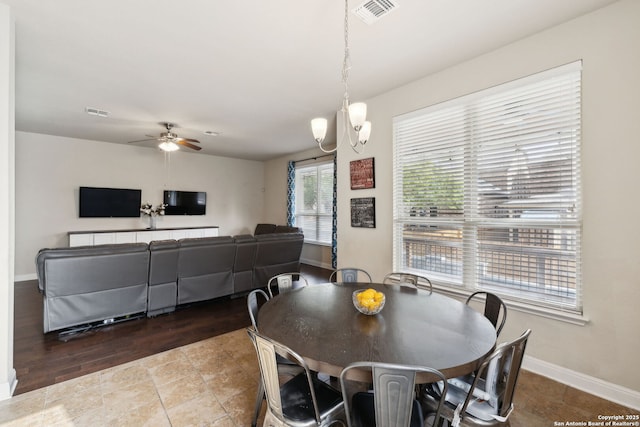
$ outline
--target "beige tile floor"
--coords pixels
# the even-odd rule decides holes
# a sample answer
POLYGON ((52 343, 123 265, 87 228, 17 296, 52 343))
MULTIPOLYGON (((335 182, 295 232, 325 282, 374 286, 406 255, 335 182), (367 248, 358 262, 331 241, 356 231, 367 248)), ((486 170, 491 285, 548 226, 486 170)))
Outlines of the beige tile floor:
POLYGON ((0 403, 0 426, 57 426, 90 427, 113 426, 174 426, 204 426, 227 427, 250 426, 259 374, 255 352, 244 329, 185 346, 17 396, 0 403))
MULTIPOLYGON (((250 425, 259 375, 255 351, 244 329, 236 331, 185 346, 17 396, 0 402, 0 427, 16 426, 55 427, 167 426, 180 427, 184 426, 245 427, 250 425)), ((518 386, 516 409, 510 419, 512 427, 544 427, 556 425, 556 421, 579 420, 596 422, 598 414, 638 414, 638 412, 582 392, 539 375, 523 371, 518 386)))

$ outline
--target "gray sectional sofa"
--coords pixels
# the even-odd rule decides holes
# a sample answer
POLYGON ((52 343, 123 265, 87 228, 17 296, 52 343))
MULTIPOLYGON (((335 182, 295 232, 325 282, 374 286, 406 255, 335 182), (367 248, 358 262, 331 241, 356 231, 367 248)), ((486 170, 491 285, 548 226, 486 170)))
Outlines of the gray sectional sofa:
POLYGON ((44 303, 43 310, 44 333, 96 322, 108 323, 114 320, 142 313, 150 317, 175 310, 175 306, 246 292, 256 288, 265 287, 269 278, 276 274, 299 270, 303 239, 303 234, 286 232, 265 234, 158 241, 148 243, 104 245, 40 250, 36 258, 38 280, 44 303))

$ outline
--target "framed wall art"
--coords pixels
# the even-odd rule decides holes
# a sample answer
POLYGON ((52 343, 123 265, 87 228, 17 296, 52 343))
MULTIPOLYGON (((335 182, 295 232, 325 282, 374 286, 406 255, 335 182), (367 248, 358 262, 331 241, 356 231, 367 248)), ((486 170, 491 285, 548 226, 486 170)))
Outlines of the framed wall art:
POLYGON ((351 227, 371 228, 375 228, 375 197, 369 197, 367 198, 351 198, 351 227))
POLYGON ((375 187, 374 157, 371 158, 356 160, 350 162, 350 168, 351 190, 376 188, 375 187))

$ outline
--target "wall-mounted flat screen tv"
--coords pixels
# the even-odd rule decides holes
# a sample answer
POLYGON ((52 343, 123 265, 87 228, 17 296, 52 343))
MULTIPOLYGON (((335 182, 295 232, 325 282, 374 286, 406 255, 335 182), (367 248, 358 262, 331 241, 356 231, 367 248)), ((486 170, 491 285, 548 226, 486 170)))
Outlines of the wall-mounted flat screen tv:
POLYGON ((141 204, 141 190, 136 189, 103 188, 93 187, 79 187, 79 217, 139 217, 141 204))
POLYGON ((165 215, 206 215, 206 192, 179 191, 173 190, 164 190, 164 204, 166 204, 165 211, 165 215))

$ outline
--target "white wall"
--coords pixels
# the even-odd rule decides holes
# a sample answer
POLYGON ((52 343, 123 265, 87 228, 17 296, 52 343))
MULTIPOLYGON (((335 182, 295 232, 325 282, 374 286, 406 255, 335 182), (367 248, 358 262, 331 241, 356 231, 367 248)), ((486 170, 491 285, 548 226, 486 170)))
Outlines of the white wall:
POLYGON ((17 384, 16 379, 16 372, 13 366, 13 354, 14 296, 13 287, 14 265, 14 222, 15 218, 14 203, 14 190, 15 178, 14 159, 15 155, 14 148, 14 124, 15 120, 14 111, 15 94, 14 89, 14 77, 15 55, 14 46, 15 36, 13 18, 10 10, 5 4, 0 4, 0 400, 10 398, 17 384))
POLYGON ((148 227, 148 218, 78 218, 78 186, 89 186, 142 189, 142 200, 156 205, 162 202, 164 189, 195 191, 205 191, 207 195, 206 216, 164 216, 158 218, 157 227, 219 226, 219 235, 252 233, 256 223, 262 222, 264 201, 264 168, 261 162, 218 157, 180 151, 172 153, 168 165, 163 154, 157 149, 66 138, 32 133, 16 132, 16 253, 15 268, 16 280, 34 278, 35 270, 34 260, 38 250, 44 247, 59 247, 68 245, 67 231, 139 228, 148 227))
MULTIPOLYGON (((309 137, 309 143, 310 147, 316 146, 305 151, 278 158, 265 162, 265 213, 264 222, 269 223, 282 224, 286 224, 287 216, 287 166, 289 161, 296 161, 325 155, 316 145, 310 132, 309 137)), ((321 267, 331 269, 331 250, 329 246, 316 245, 312 244, 304 244, 300 260, 304 263, 321 267)))
POLYGON ((584 315, 591 321, 584 327, 511 310, 502 339, 514 338, 527 328, 533 329, 527 353, 536 359, 632 390, 640 391, 640 371, 637 366, 640 343, 638 337, 640 289, 640 229, 637 225, 637 214, 640 210, 637 185, 640 180, 640 145, 637 137, 640 133, 640 48, 640 1, 624 0, 605 8, 391 91, 368 101, 369 117, 374 126, 365 157, 375 156, 376 189, 365 191, 349 190, 348 169, 349 161, 359 157, 343 146, 338 155, 338 266, 353 265, 365 268, 379 281, 392 267, 392 117, 583 58, 583 103, 582 154, 584 209, 582 253, 583 260, 584 315), (349 221, 349 198, 376 196, 377 229, 351 228, 349 221))

